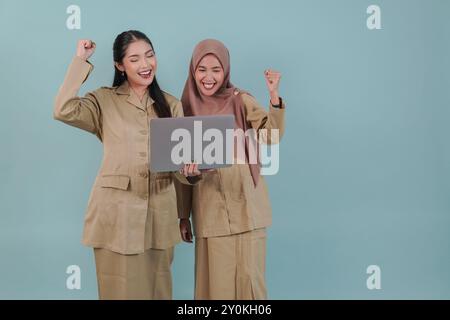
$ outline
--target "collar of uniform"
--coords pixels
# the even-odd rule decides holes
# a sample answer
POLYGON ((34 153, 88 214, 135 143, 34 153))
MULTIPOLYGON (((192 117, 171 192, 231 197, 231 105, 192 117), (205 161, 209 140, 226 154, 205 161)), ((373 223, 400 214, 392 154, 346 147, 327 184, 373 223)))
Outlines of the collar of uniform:
POLYGON ((120 86, 116 87, 115 91, 117 94, 130 95, 130 90, 129 86, 128 81, 124 81, 120 86))
MULTIPOLYGON (((115 92, 120 95, 128 95, 127 101, 136 107, 145 111, 145 107, 146 103, 141 103, 139 99, 135 93, 133 92, 132 94, 128 81, 124 81, 124 83, 120 85, 120 86, 116 88, 115 92)), ((151 105, 155 102, 154 101, 150 96, 151 95, 147 95, 149 100, 149 104, 151 105)))

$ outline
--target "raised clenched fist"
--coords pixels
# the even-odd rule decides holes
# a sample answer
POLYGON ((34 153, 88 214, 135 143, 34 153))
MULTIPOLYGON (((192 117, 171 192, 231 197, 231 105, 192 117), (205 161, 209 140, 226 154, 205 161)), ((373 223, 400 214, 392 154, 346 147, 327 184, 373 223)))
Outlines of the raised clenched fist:
POLYGON ((96 46, 95 42, 94 42, 90 40, 79 40, 77 44, 77 56, 83 59, 84 60, 88 60, 90 56, 91 57, 95 50, 96 46))

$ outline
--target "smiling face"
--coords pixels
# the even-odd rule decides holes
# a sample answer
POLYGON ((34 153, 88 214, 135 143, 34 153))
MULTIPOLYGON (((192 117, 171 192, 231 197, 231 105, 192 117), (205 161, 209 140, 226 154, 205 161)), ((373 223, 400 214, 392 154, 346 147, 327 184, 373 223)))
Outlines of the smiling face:
POLYGON ((207 54, 202 58, 197 67, 195 71, 195 79, 197 87, 202 94, 206 96, 211 96, 215 94, 222 85, 224 81, 224 72, 223 68, 221 64, 215 55, 211 54, 207 54))
POLYGON ((157 65, 157 61, 152 47, 145 40, 139 40, 131 43, 126 50, 126 53, 121 63, 116 63, 116 67, 121 71, 126 73, 128 81, 132 87, 143 87, 147 88, 152 82, 155 76, 157 65))

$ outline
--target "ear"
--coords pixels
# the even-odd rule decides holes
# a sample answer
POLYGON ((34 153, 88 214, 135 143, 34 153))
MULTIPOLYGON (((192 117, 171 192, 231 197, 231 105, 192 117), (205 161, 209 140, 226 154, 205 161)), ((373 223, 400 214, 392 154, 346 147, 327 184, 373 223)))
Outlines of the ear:
POLYGON ((125 70, 122 64, 121 64, 117 62, 115 62, 115 66, 119 71, 124 72, 125 70))

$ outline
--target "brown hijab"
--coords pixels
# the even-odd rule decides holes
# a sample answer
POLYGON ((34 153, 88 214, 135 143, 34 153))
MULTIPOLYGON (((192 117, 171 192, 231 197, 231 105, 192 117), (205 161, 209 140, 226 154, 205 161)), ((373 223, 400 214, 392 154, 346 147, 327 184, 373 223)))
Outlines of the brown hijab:
MULTIPOLYGON (((244 112, 244 103, 240 94, 240 90, 235 87, 230 81, 230 59, 229 52, 222 42, 212 39, 206 39, 197 44, 194 50, 191 61, 189 73, 181 99, 185 116, 211 115, 226 114, 234 114, 236 123, 236 128, 240 128, 245 131, 251 127, 246 120, 244 112), (221 64, 224 71, 224 81, 222 85, 215 94, 209 97, 203 95, 197 87, 195 80, 195 71, 202 58, 208 54, 214 54, 221 64)), ((248 163, 255 187, 259 181, 260 169, 259 155, 257 152, 257 164, 250 164, 249 157, 249 143, 247 138, 245 144, 245 150, 246 162, 248 163)), ((257 142, 255 146, 257 149, 257 142)))

